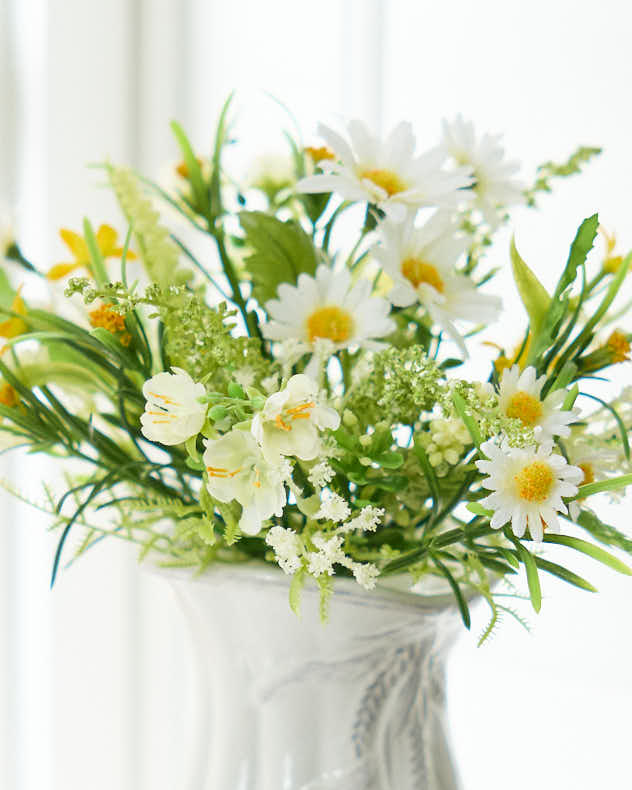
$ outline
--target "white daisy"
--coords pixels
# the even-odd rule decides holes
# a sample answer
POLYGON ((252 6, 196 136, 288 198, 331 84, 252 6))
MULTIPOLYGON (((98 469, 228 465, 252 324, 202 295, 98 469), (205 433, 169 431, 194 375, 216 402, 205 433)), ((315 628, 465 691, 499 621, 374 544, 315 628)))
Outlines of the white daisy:
POLYGON ((242 507, 242 514, 239 524, 241 531, 248 535, 258 535, 263 523, 273 515, 281 516, 286 502, 284 479, 287 471, 280 466, 269 464, 265 459, 253 436, 247 432, 234 429, 220 438, 204 440, 206 448, 203 458, 207 474, 207 487, 211 495, 220 502, 226 503, 236 500, 242 507))
POLYGON ((147 400, 144 412, 141 416, 142 432, 147 439, 169 446, 179 444, 198 434, 202 428, 206 417, 207 405, 199 400, 207 394, 203 384, 195 382, 186 371, 173 367, 173 373, 162 372, 147 380, 143 386, 143 394, 147 400))
POLYGON ((299 276, 297 285, 281 284, 278 289, 278 298, 267 302, 265 307, 272 320, 262 326, 263 335, 272 340, 297 340, 305 345, 305 350, 313 351, 318 339, 331 340, 333 351, 355 345, 376 350, 383 345, 374 339, 383 337, 395 331, 395 323, 388 316, 391 307, 385 299, 371 296, 371 283, 363 278, 352 285, 350 272, 346 268, 336 273, 325 264, 319 264, 315 278, 304 273, 299 276))
POLYGON ((438 212, 422 227, 415 227, 412 215, 402 223, 383 222, 381 226, 383 241, 374 253, 384 270, 393 280, 394 285, 387 298, 396 306, 405 307, 418 303, 424 306, 435 323, 450 335, 465 355, 466 349, 461 334, 455 325, 455 320, 486 324, 495 321, 501 309, 501 301, 498 297, 481 293, 469 279, 456 271, 455 264, 467 248, 467 238, 458 233, 454 220, 443 212, 438 212))
POLYGON ((284 389, 268 397, 261 411, 256 413, 253 419, 251 432, 261 447, 264 455, 269 461, 276 462, 281 455, 294 456, 303 460, 314 460, 321 451, 320 431, 324 429, 338 429, 340 422, 340 417, 334 409, 320 403, 317 383, 304 373, 291 377, 284 389))
POLYGON ((479 471, 489 476, 482 481, 482 486, 494 492, 479 501, 481 505, 494 511, 490 524, 492 528, 499 529, 510 521, 513 534, 522 538, 528 526, 532 540, 542 542, 545 527, 558 533, 560 527, 557 513, 568 514, 568 509, 562 498, 575 496, 584 476, 582 470, 568 464, 563 456, 552 452, 553 446, 550 441, 537 447, 512 448, 505 443, 500 447, 491 440, 484 443, 480 448, 489 460, 476 461, 479 471))
POLYGON ((498 398, 500 412, 505 416, 519 419, 525 427, 534 429, 534 433, 538 441, 545 441, 555 436, 566 437, 570 435, 570 424, 576 420, 579 413, 579 409, 561 410, 567 392, 563 389, 548 394, 545 399, 541 401, 541 391, 546 379, 545 374, 537 379, 535 368, 530 366, 520 373, 519 365, 515 365, 503 371, 498 398))
POLYGON ((524 202, 524 185, 513 177, 520 168, 520 162, 506 160, 504 148, 500 144, 501 135, 492 135, 487 133, 477 138, 472 122, 467 121, 459 114, 452 123, 443 120, 443 139, 440 148, 459 166, 468 168, 474 179, 472 190, 475 199, 474 206, 480 210, 486 220, 492 227, 496 227, 501 215, 498 209, 524 202))
POLYGON ((297 186, 299 192, 314 193, 335 191, 347 200, 364 201, 375 204, 395 220, 402 221, 409 210, 427 206, 457 207, 469 196, 462 190, 473 182, 467 168, 457 168, 449 172, 441 168, 445 158, 441 149, 435 148, 419 156, 415 156, 416 141, 409 123, 403 122, 394 128, 384 141, 372 136, 363 122, 353 120, 348 126, 351 146, 338 134, 321 123, 317 131, 339 158, 322 160, 319 165, 326 173, 310 176, 300 181, 297 186))

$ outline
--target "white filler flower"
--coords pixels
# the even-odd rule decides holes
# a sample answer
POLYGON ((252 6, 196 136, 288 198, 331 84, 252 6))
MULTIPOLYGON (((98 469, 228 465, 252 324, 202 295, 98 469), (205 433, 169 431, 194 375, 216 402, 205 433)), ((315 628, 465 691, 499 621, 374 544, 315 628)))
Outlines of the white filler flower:
POLYGON ((416 141, 410 123, 403 122, 394 128, 384 141, 372 136, 364 123, 356 120, 349 123, 348 130, 351 144, 331 129, 321 124, 317 131, 338 158, 321 161, 320 166, 328 172, 304 178, 296 186, 300 192, 313 193, 335 191, 347 200, 374 203, 396 221, 402 221, 409 210, 427 206, 457 207, 468 197, 462 190, 473 182, 467 168, 457 168, 451 172, 441 169, 445 154, 439 149, 433 149, 420 156, 415 156, 416 141))
POLYGON ((252 422, 252 434, 260 445, 267 460, 274 463, 281 455, 294 456, 303 460, 314 460, 321 452, 320 429, 338 429, 340 422, 340 417, 334 409, 319 403, 318 386, 312 378, 304 374, 299 374, 290 378, 285 388, 267 398, 262 410, 255 415, 252 422))
POLYGON ((304 273, 300 275, 296 286, 281 284, 278 289, 278 298, 266 302, 266 309, 272 320, 262 326, 264 336, 273 340, 298 339, 312 352, 318 340, 330 340, 334 351, 356 345, 375 350, 382 345, 374 339, 386 336, 395 330, 395 324, 388 316, 391 307, 385 299, 371 296, 371 283, 364 278, 352 285, 350 271, 346 268, 336 273, 325 264, 319 264, 314 278, 304 273))
POLYGON ((481 293, 470 279, 456 271, 454 266, 467 247, 467 241, 463 235, 458 233, 454 221, 443 212, 438 212, 422 227, 415 227, 412 215, 403 223, 384 222, 381 227, 383 242, 375 251, 375 255, 385 272, 392 278, 394 285, 387 298, 396 306, 405 307, 418 303, 425 307, 433 321, 456 342, 462 353, 467 354, 464 341, 454 322, 463 321, 478 324, 487 324, 496 320, 501 308, 501 300, 495 296, 481 293))
POLYGON ((547 376, 536 377, 535 367, 527 367, 521 374, 519 366, 515 365, 504 371, 500 382, 499 399, 500 412, 506 416, 519 419, 526 428, 533 428, 537 441, 545 441, 556 436, 567 437, 570 433, 570 424, 575 421, 579 413, 579 409, 561 410, 567 392, 563 389, 550 393, 541 401, 541 391, 547 376))
POLYGON ((522 538, 528 526, 532 540, 542 542, 545 527, 553 531, 559 531, 558 513, 567 514, 568 510, 561 497, 574 497, 578 492, 578 485, 583 481, 583 471, 577 467, 568 465, 563 456, 552 452, 552 443, 548 442, 537 447, 512 448, 505 444, 500 447, 490 440, 481 445, 481 450, 490 459, 475 462, 480 472, 489 475, 482 482, 483 486, 494 493, 479 501, 481 505, 494 511, 491 521, 491 528, 498 529, 510 521, 513 534, 522 538))
POLYGON ((441 148, 459 166, 465 166, 473 176, 474 182, 472 188, 475 198, 474 206, 479 209, 488 223, 493 227, 497 225, 501 215, 498 209, 524 202, 523 190, 524 185, 512 177, 520 170, 520 162, 506 160, 504 148, 500 144, 501 135, 492 135, 487 133, 477 138, 472 122, 465 121, 461 115, 457 115, 453 123, 443 120, 443 137, 441 148))
POLYGON ((143 394, 147 401, 144 413, 141 417, 142 432, 147 439, 166 445, 180 444, 200 432, 206 417, 207 405, 200 402, 200 398, 206 395, 206 390, 203 384, 195 382, 184 370, 173 367, 173 373, 161 372, 145 382, 143 389, 143 394))
POLYGON ((236 500, 242 507, 242 514, 239 525, 242 532, 248 535, 257 535, 261 529, 262 523, 273 515, 281 516, 286 502, 286 495, 284 483, 284 472, 282 466, 272 465, 266 461, 259 447, 251 433, 235 429, 218 439, 210 439, 205 441, 206 448, 203 459, 208 477, 207 486, 211 495, 221 502, 227 503, 236 500))

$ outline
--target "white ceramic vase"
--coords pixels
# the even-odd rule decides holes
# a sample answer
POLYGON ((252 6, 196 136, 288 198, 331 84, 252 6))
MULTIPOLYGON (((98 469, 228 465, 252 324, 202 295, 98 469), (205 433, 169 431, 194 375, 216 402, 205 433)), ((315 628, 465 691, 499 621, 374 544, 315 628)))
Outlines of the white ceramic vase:
POLYGON ((319 594, 315 586, 304 589, 301 619, 292 614, 288 602, 289 578, 272 568, 249 566, 216 567, 197 579, 181 572, 167 574, 191 624, 201 672, 199 739, 199 762, 194 766, 187 790, 456 790, 460 787, 450 755, 446 730, 444 692, 444 658, 460 625, 450 596, 423 596, 381 588, 368 594, 351 580, 337 580, 327 625, 322 625, 318 613, 319 594))

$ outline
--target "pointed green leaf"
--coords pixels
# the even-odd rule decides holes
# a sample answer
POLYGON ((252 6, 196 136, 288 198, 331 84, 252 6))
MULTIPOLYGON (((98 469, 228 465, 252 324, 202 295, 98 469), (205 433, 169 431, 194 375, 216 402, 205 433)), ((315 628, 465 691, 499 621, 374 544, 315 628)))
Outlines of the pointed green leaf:
POLYGON ((540 557, 535 556, 535 560, 538 568, 558 577, 567 582, 582 589, 592 592, 598 592, 598 590, 589 582, 582 577, 564 567, 540 557))
POLYGON ((515 238, 512 238, 510 252, 513 274, 520 296, 529 318, 531 331, 535 336, 539 333, 551 302, 551 297, 518 252, 515 243, 515 238))
POLYGON ((239 213, 240 224, 246 235, 245 242, 252 252, 245 260, 246 267, 252 278, 254 295, 261 304, 277 296, 278 287, 282 283, 295 285, 300 274, 314 275, 319 261, 317 252, 311 239, 298 222, 292 220, 282 221, 266 213, 257 211, 249 211, 239 213))
POLYGON ((458 584, 451 573, 448 569, 435 554, 431 554, 432 561, 445 577, 449 584, 455 596, 461 615, 464 624, 468 630, 471 625, 471 619, 468 605, 458 584))
POLYGON ((587 541, 568 535, 549 534, 544 536, 544 541, 548 543, 552 543, 569 547, 574 549, 610 567, 621 574, 628 575, 632 575, 632 569, 616 557, 603 549, 587 541))

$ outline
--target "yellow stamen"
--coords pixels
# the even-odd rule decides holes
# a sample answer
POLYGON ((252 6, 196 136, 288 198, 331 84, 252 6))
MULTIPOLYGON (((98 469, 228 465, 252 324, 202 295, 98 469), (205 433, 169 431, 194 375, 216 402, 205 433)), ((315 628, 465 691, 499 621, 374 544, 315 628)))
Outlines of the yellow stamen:
POLYGON ((287 425, 283 420, 281 414, 280 414, 275 417, 275 426, 280 430, 287 431, 291 431, 291 426, 287 425))
POLYGON ((307 327, 309 339, 312 343, 318 338, 326 338, 331 340, 335 343, 346 342, 352 336, 354 329, 354 322, 351 314, 347 311, 337 306, 325 306, 318 309, 307 318, 307 327))
POLYGON ((517 391, 511 398, 506 410, 506 416, 519 419, 525 427, 533 427, 538 421, 542 415, 543 411, 541 401, 525 391, 517 391))
POLYGON ((416 288, 423 283, 430 285, 439 292, 443 293, 445 289, 445 285, 436 267, 417 258, 406 258, 401 265, 401 271, 405 278, 416 288))
POLYGON ((307 146, 304 150, 306 154, 310 157, 315 164, 325 160, 334 160, 335 156, 334 152, 326 146, 317 147, 307 146))
POLYGON ((219 468, 208 466, 207 465, 206 470, 210 477, 225 478, 225 479, 234 477, 240 472, 242 468, 238 468, 234 471, 230 471, 225 468, 219 468))
POLYGON ((395 172, 384 169, 365 169, 360 171, 359 175, 361 179, 368 179, 386 192, 389 197, 405 191, 408 187, 395 172))
POLYGON ((587 484, 591 483, 595 481, 595 477, 594 468, 592 464, 588 462, 583 462, 578 464, 578 466, 582 471, 584 475, 582 482, 582 484, 587 484))
POLYGON ((153 398, 156 398, 163 401, 164 403, 168 405, 180 406, 182 405, 166 396, 156 393, 152 392, 148 392, 148 395, 153 398))
POLYGON ((619 330, 614 330, 608 339, 606 344, 608 349, 612 355, 612 360, 615 364, 629 360, 629 354, 631 346, 626 335, 619 330))
POLYGON ((524 467, 514 478, 517 493, 520 498, 528 502, 542 502, 546 500, 550 494, 552 488, 555 481, 555 477, 552 468, 548 463, 541 461, 535 461, 524 467))

